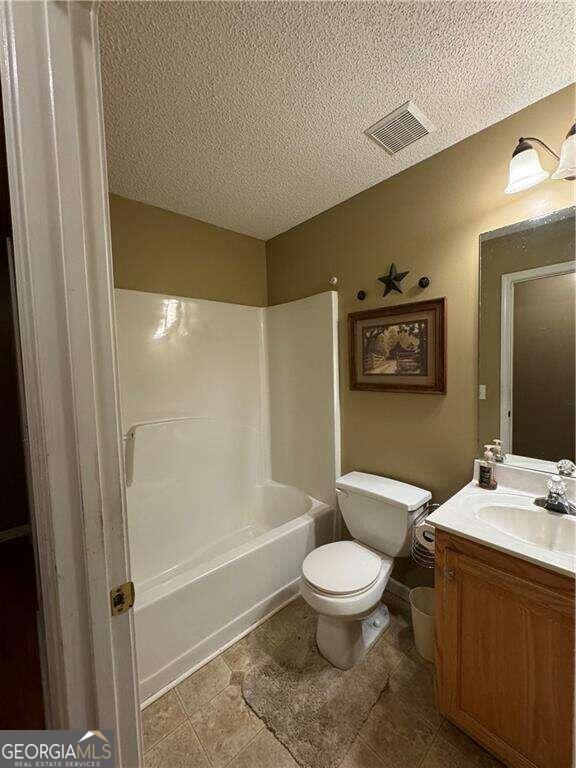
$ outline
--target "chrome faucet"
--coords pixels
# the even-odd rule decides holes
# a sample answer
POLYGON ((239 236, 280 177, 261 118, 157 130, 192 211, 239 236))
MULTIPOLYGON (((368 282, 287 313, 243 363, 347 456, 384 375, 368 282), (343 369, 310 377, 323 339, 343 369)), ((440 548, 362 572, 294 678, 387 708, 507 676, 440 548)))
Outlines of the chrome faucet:
POLYGON ((576 464, 572 461, 568 459, 563 459, 557 462, 557 470, 560 475, 567 476, 572 476, 576 474, 576 464))
POLYGON ((548 490, 548 495, 545 497, 538 497, 533 503, 547 510, 562 514, 572 515, 576 515, 576 506, 568 500, 566 483, 558 476, 550 476, 546 483, 548 490))

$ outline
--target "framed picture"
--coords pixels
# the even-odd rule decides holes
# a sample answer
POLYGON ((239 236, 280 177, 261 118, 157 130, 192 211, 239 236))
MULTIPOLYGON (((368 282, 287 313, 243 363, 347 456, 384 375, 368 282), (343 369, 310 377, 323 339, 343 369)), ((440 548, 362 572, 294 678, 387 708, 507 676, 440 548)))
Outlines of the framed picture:
POLYGON ((385 391, 446 394, 446 302, 445 297, 433 300, 417 302, 353 313, 349 317, 350 389, 385 391))

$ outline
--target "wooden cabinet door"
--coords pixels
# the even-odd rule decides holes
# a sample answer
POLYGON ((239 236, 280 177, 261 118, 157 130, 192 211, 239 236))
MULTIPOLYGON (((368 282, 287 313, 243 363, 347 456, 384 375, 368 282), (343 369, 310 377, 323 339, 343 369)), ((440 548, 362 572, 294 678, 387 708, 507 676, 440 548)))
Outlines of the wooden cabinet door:
POLYGON ((572 601, 569 596, 497 567, 455 549, 448 544, 441 556, 438 620, 439 691, 440 707, 447 716, 513 768, 572 768, 572 734, 574 711, 574 615, 572 601))

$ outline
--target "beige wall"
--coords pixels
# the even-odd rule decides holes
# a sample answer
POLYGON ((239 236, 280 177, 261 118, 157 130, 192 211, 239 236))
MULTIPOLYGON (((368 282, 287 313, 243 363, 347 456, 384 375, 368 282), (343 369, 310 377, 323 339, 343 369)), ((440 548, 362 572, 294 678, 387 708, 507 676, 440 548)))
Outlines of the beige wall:
POLYGON ((181 215, 115 195, 110 195, 111 230, 115 286, 121 288, 257 306, 266 306, 266 276, 265 245, 263 241, 224 229, 181 215))
MULTIPOLYGON (((566 206, 574 202, 575 184, 552 180, 510 198, 504 195, 509 158, 519 135, 536 135, 557 148, 574 119, 575 88, 570 87, 294 228, 267 243, 268 303, 275 304, 327 290, 330 275, 337 275, 340 307, 340 347, 343 471, 354 468, 386 474, 430 488, 439 501, 470 480, 476 440, 476 409, 477 309, 479 234, 499 227, 566 206), (349 312, 439 296, 447 296, 448 330, 448 389, 447 396, 350 391, 348 379, 348 350, 345 320, 349 312), (402 297, 388 296, 384 301, 377 277, 386 272, 393 260, 401 270, 409 269, 402 297), (424 274, 431 278, 431 286, 423 292, 416 283, 424 274), (360 288, 369 292, 364 303, 354 297, 360 288)), ((545 166, 551 168, 550 159, 542 155, 545 166)))

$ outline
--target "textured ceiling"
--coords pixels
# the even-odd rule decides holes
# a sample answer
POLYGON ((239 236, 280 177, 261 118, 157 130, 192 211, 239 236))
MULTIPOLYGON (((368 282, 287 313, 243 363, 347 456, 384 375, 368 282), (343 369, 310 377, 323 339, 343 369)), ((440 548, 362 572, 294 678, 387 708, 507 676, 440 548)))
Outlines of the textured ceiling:
POLYGON ((574 4, 555 0, 551 2, 160 2, 103 2, 100 11, 102 61, 110 188, 116 193, 266 240, 569 84, 574 78, 574 4), (363 134, 364 129, 407 100, 413 100, 435 124, 437 131, 391 158, 363 134))

